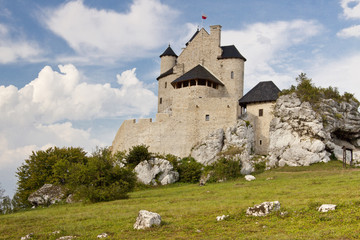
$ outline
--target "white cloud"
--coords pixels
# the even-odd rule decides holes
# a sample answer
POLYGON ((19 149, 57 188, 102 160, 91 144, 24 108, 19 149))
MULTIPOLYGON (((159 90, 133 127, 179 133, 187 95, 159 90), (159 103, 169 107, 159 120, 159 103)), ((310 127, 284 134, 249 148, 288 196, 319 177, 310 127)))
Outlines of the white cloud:
POLYGON ((300 57, 296 56, 296 51, 290 56, 290 49, 304 43, 313 37, 319 34, 322 30, 322 25, 315 21, 294 20, 288 22, 284 21, 280 21, 268 23, 256 23, 248 25, 242 30, 223 31, 223 36, 222 45, 226 45, 235 44, 239 51, 247 58, 245 74, 245 88, 249 90, 260 81, 272 80, 277 84, 279 88, 286 88, 302 70, 296 64, 291 63, 300 57))
POLYGON ((55 9, 47 9, 42 20, 49 29, 62 38, 81 56, 85 56, 89 58, 101 58, 106 60, 110 60, 121 57, 127 60, 145 56, 153 49, 163 45, 169 40, 169 36, 174 32, 171 29, 171 23, 178 14, 178 12, 163 4, 158 0, 134 0, 129 9, 123 12, 118 12, 111 10, 101 10, 84 5, 82 0, 68 2, 55 9))
POLYGON ((341 93, 346 92, 353 93, 357 99, 360 99, 360 84, 358 84, 359 80, 360 72, 359 64, 360 60, 360 52, 356 52, 351 55, 345 56, 333 60, 325 59, 322 60, 313 65, 312 69, 309 73, 309 75, 317 86, 327 87, 330 86, 337 87, 341 93))
POLYGON ((37 61, 43 52, 36 43, 28 41, 22 37, 14 37, 11 30, 8 26, 0 23, 0 64, 6 64, 16 62, 20 60, 25 60, 31 62, 37 61))
POLYGON ((343 38, 348 38, 353 37, 360 38, 360 25, 355 25, 350 27, 349 27, 341 30, 341 31, 337 33, 337 36, 343 38))
MULTIPOLYGON (((111 118, 124 118, 131 115, 144 116, 154 112, 157 104, 157 98, 154 93, 144 87, 142 82, 136 77, 135 68, 117 75, 118 88, 111 87, 110 84, 89 84, 83 81, 85 77, 72 64, 67 65, 59 65, 59 73, 47 65, 39 72, 38 77, 19 90, 16 86, 0 86, 0 171, 1 175, 0 182, 7 178, 12 179, 11 189, 14 189, 14 176, 16 168, 20 166, 22 161, 28 157, 32 150, 44 149, 50 146, 67 146, 82 147, 90 153, 96 146, 110 145, 110 141, 104 144, 94 132, 99 132, 95 123, 97 119, 104 120, 111 118)), ((101 126, 101 130, 108 130, 108 128, 101 126)), ((115 134, 115 130, 111 128, 111 133, 115 134)), ((108 135, 106 132, 101 134, 108 135)))
POLYGON ((360 19, 360 0, 341 0, 340 4, 343 9, 343 16, 347 19, 360 19))

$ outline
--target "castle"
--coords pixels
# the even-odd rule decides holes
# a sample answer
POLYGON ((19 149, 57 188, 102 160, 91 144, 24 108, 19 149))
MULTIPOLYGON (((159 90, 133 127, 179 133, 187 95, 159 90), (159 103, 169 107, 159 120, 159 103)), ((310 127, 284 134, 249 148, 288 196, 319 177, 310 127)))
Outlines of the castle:
POLYGON ((158 79, 158 109, 155 122, 150 119, 141 119, 137 121, 133 119, 124 121, 118 131, 112 145, 112 152, 127 150, 133 146, 143 144, 149 146, 149 151, 164 154, 170 153, 180 157, 188 156, 195 145, 215 130, 234 126, 246 111, 247 118, 255 128, 255 153, 266 154, 269 140, 269 125, 272 117, 271 110, 277 97, 278 89, 272 82, 261 82, 243 97, 244 81, 244 64, 246 60, 234 45, 226 46, 221 46, 221 25, 210 26, 210 35, 204 28, 197 30, 178 57, 170 46, 160 55, 161 60, 160 73, 158 79))

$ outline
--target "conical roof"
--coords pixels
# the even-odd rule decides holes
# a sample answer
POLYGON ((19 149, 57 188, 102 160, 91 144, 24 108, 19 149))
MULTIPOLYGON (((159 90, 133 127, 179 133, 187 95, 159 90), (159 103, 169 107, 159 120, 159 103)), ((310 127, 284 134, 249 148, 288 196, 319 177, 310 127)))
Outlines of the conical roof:
POLYGON ((170 44, 167 49, 160 55, 160 58, 164 56, 173 56, 178 57, 175 53, 170 46, 170 44))

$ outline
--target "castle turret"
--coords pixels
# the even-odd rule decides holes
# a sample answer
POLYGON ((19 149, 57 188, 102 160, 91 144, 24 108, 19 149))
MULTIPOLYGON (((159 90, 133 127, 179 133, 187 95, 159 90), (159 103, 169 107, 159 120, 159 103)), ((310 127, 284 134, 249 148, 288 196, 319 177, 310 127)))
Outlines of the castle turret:
POLYGON ((173 68, 175 66, 177 57, 178 57, 172 49, 169 44, 168 48, 160 55, 161 60, 160 73, 161 74, 162 74, 173 68))

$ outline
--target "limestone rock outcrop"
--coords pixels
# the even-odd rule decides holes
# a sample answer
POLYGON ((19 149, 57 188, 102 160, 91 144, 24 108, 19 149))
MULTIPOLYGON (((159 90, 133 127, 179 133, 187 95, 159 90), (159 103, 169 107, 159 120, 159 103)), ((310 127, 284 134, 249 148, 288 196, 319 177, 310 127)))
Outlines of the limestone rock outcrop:
POLYGON ((354 150, 354 158, 360 164, 360 151, 359 147, 360 131, 360 115, 358 111, 358 104, 353 101, 338 103, 331 99, 322 100, 316 113, 308 102, 301 102, 299 98, 294 93, 279 97, 274 108, 274 118, 270 125, 270 135, 269 158, 268 167, 281 166, 287 165, 292 166, 305 166, 319 162, 329 162, 331 153, 334 153, 338 159, 342 159, 342 147, 345 145, 354 150))
POLYGON ((145 210, 140 210, 138 216, 134 225, 134 229, 140 230, 141 229, 145 229, 153 226, 154 225, 160 225, 161 223, 161 216, 157 213, 152 212, 145 210))
POLYGON ((154 159, 142 161, 134 169, 137 175, 138 181, 139 181, 147 185, 156 185, 160 184, 163 185, 170 184, 176 182, 179 178, 179 173, 173 170, 173 165, 168 161, 163 159, 155 158, 154 159))
POLYGON ((272 202, 264 202, 253 207, 249 207, 246 212, 247 215, 256 216, 265 216, 274 211, 276 211, 280 210, 280 202, 278 201, 274 201, 272 202))
POLYGON ((251 158, 252 151, 254 144, 254 132, 252 127, 243 120, 239 120, 235 126, 224 129, 219 129, 215 131, 210 134, 194 147, 191 152, 191 156, 199 162, 205 165, 209 165, 213 163, 221 156, 220 152, 231 151, 231 149, 235 149, 236 153, 236 158, 240 160, 243 166, 242 173, 245 174, 252 172, 252 165, 248 162, 251 158))
POLYGON ((41 188, 34 192, 28 197, 28 201, 34 206, 45 205, 49 205, 54 204, 61 201, 65 196, 64 194, 64 190, 61 186, 57 186, 50 184, 44 184, 41 188))

